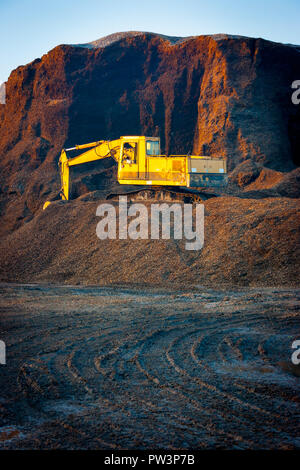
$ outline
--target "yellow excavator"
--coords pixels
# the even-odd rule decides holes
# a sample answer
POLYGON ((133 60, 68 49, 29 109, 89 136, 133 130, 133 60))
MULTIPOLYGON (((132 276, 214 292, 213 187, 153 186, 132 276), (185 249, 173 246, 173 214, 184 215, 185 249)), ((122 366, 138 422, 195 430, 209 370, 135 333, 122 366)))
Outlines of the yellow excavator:
MULTIPOLYGON (((219 157, 177 155, 161 155, 160 137, 132 136, 123 136, 118 139, 110 141, 101 141, 80 145, 67 149, 63 149, 60 156, 59 163, 61 182, 61 189, 60 193, 62 200, 70 200, 70 167, 111 157, 118 163, 117 181, 120 185, 140 185, 150 187, 152 191, 160 191, 164 186, 164 191, 182 195, 188 194, 196 200, 197 189, 202 188, 224 186, 227 182, 226 158, 219 157), (72 158, 67 158, 67 152, 75 151, 89 149, 72 158)), ((47 201, 42 208, 45 209, 51 202, 47 201)), ((142 189, 133 192, 137 193, 146 190, 142 189)))

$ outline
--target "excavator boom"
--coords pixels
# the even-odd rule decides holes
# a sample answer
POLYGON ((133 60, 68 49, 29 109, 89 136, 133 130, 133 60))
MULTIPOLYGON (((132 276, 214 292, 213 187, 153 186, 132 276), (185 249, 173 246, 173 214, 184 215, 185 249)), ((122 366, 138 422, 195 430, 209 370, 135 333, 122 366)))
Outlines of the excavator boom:
POLYGON ((100 160, 106 158, 111 157, 118 161, 118 159, 116 156, 117 152, 120 148, 120 139, 112 141, 102 141, 90 143, 89 144, 77 145, 71 148, 62 150, 59 161, 61 181, 61 196, 63 200, 69 200, 70 186, 70 179, 69 168, 73 166, 100 160), (76 150, 86 149, 87 148, 91 149, 75 157, 68 159, 66 152, 76 150))

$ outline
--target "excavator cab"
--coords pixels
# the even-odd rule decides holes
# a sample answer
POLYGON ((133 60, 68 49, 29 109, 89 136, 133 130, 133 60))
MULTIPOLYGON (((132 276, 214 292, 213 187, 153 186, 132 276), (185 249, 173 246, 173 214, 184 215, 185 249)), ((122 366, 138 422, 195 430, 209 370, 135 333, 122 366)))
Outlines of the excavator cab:
POLYGON ((118 173, 118 181, 120 184, 141 185, 156 185, 187 186, 187 157, 182 155, 169 157, 165 155, 161 155, 160 142, 160 137, 155 137, 137 136, 135 137, 122 137, 121 152, 126 153, 126 148, 128 144, 136 149, 136 160, 132 164, 132 158, 128 160, 125 158, 119 166, 118 173))
POLYGON ((119 162, 118 173, 118 180, 120 184, 139 184, 140 180, 145 180, 147 172, 147 156, 158 156, 160 153, 160 139, 155 137, 135 136, 124 136, 120 138, 121 144, 121 158, 119 162))

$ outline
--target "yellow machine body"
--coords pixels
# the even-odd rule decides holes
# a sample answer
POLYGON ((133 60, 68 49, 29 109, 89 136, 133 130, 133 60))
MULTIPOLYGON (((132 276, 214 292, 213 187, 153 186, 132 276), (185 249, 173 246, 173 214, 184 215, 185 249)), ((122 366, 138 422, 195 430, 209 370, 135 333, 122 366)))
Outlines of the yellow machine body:
POLYGON ((118 183, 126 185, 175 186, 188 187, 218 186, 227 182, 226 158, 220 157, 173 155, 168 156, 160 154, 160 139, 156 137, 136 136, 123 136, 116 140, 110 141, 102 141, 76 146, 70 149, 62 150, 59 162, 61 179, 61 198, 68 201, 70 194, 70 177, 69 168, 73 166, 112 157, 118 162, 118 183), (67 151, 89 149, 77 156, 72 158, 67 158, 67 151))

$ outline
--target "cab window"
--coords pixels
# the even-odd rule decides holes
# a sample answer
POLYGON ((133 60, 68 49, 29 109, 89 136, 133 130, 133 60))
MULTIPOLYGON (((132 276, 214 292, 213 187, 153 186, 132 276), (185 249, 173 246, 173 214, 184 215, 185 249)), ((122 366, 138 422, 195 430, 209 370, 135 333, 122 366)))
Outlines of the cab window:
POLYGON ((133 142, 125 142, 123 148, 122 160, 132 164, 132 163, 136 163, 137 145, 137 143, 133 142))
POLYGON ((160 154, 159 141, 146 140, 146 154, 149 155, 156 156, 160 154))

